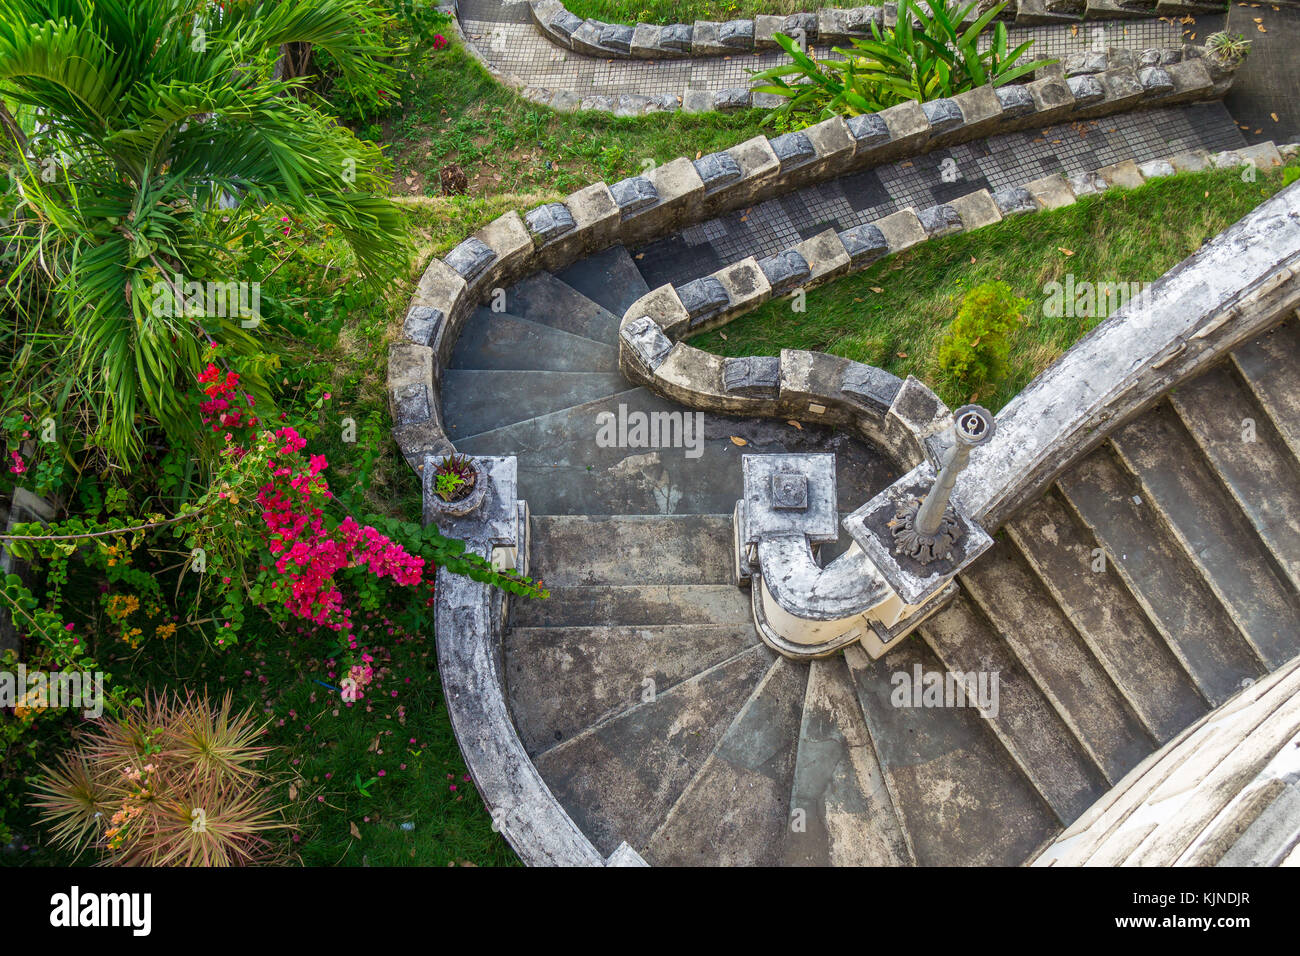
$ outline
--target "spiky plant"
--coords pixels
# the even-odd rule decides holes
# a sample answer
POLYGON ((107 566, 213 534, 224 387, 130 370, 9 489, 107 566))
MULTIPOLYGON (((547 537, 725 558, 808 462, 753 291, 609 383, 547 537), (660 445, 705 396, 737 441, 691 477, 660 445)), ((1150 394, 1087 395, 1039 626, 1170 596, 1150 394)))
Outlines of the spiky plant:
POLYGON ((144 707, 117 719, 102 719, 73 754, 65 756, 56 768, 42 767, 35 803, 57 844, 80 853, 92 847, 99 851, 103 862, 114 865, 233 866, 263 862, 275 854, 268 836, 286 826, 264 787, 260 766, 270 750, 255 744, 265 728, 254 720, 250 711, 234 713, 229 692, 216 706, 200 695, 150 697, 144 707))
POLYGON ((26 390, 49 395, 62 421, 78 420, 113 463, 129 469, 139 459, 147 426, 160 422, 174 442, 195 428, 182 394, 193 383, 210 342, 238 357, 248 389, 265 397, 265 375, 276 362, 263 330, 253 333, 241 316, 197 314, 188 282, 228 282, 232 268, 227 248, 241 237, 221 234, 221 211, 285 210, 310 228, 333 224, 348 241, 362 270, 374 278, 389 273, 405 261, 405 220, 389 198, 383 155, 313 105, 301 79, 281 79, 276 68, 281 46, 302 41, 326 52, 346 77, 382 78, 391 72, 382 38, 385 20, 364 0, 0 0, 0 103, 18 109, 0 114, 0 136, 13 163, 19 198, 0 239, 19 254, 13 282, 40 280, 53 292, 50 314, 38 317, 12 351, 25 359, 34 346, 56 356, 26 390))

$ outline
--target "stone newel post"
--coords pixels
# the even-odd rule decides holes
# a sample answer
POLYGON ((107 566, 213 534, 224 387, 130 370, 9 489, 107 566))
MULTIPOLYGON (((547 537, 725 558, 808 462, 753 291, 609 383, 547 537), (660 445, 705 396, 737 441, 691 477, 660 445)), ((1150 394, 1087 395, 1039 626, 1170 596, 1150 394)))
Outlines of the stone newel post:
POLYGON ((909 555, 923 565, 950 557, 953 547, 961 538, 961 523, 950 503, 952 490, 960 473, 966 466, 973 448, 990 440, 995 430, 993 415, 979 405, 967 405, 958 409, 954 417, 955 443, 946 458, 936 480, 923 501, 905 505, 897 515, 893 530, 896 553, 909 555))

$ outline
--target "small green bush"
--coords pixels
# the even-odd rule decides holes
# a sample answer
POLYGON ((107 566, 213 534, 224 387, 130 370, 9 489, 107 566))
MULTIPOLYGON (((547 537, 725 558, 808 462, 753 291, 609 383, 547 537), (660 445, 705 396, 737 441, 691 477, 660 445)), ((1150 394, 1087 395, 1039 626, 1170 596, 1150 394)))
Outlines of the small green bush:
POLYGON ((1007 375, 1011 333, 1021 323, 1028 301, 1015 296, 1006 282, 994 281, 975 286, 965 296, 956 317, 941 341, 938 356, 939 367, 945 375, 967 388, 977 389, 987 384, 995 384, 1007 375))

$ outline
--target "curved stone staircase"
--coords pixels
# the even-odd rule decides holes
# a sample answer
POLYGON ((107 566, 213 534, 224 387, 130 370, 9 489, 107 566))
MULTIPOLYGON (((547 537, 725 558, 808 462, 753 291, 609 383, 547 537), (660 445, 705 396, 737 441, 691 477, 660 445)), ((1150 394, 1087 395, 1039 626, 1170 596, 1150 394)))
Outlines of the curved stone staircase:
POLYGON ((504 313, 481 308, 465 327, 444 380, 445 422, 459 452, 518 455, 519 494, 532 505, 532 570, 552 591, 549 601, 513 603, 503 654, 513 719, 528 753, 556 797, 603 855, 626 841, 652 864, 1016 864, 1027 860, 1151 752, 1238 689, 1300 653, 1300 322, 1292 318, 1160 401, 1061 476, 1048 493, 1005 524, 994 548, 963 575, 955 601, 879 661, 852 646, 842 655, 802 664, 779 657, 758 640, 746 595, 733 582, 730 510, 740 493, 742 452, 835 451, 842 513, 896 478, 894 468, 868 445, 821 427, 707 415, 698 458, 681 448, 601 447, 600 413, 682 411, 622 378, 617 371, 617 317, 648 288, 629 252, 616 246, 554 275, 539 272, 506 291, 504 313), (972 707, 895 707, 895 674, 998 672, 998 707, 986 717, 972 707))

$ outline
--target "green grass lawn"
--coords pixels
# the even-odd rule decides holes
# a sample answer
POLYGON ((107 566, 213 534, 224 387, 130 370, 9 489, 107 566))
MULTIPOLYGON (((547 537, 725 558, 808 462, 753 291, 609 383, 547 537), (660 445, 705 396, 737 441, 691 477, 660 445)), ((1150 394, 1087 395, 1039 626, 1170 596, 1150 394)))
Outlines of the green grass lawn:
POLYGON ((1053 318, 1044 315, 1045 286, 1072 273, 1076 282, 1151 282, 1282 187, 1281 171, 1261 175, 1256 183, 1244 183, 1237 171, 1219 170, 1160 179, 1133 191, 1116 190, 1085 198, 1065 209, 1015 217, 979 230, 927 242, 857 274, 807 292, 805 313, 793 313, 789 297, 772 301, 720 329, 693 338, 690 344, 726 356, 775 355, 783 348, 823 351, 881 367, 901 377, 912 374, 929 384, 951 406, 978 400, 996 411, 1105 316, 1053 318), (936 368, 937 345, 954 317, 966 289, 998 278, 1008 283, 1017 296, 1030 300, 1024 323, 1013 339, 1010 376, 995 387, 972 394, 936 368))
POLYGON ((423 61, 402 98, 411 105, 402 115, 383 124, 383 141, 395 163, 394 192, 399 195, 432 196, 440 194, 438 171, 451 162, 461 166, 470 182, 469 195, 480 198, 501 193, 567 193, 597 180, 613 182, 642 171, 647 164, 724 149, 759 134, 764 111, 687 115, 677 112, 622 119, 601 112, 565 113, 533 104, 493 78, 460 44, 455 44, 423 61))
POLYGON ((678 22, 691 23, 697 20, 720 21, 751 18, 758 14, 784 14, 816 10, 829 7, 851 7, 865 5, 863 0, 721 0, 715 3, 708 0, 564 0, 565 6, 577 16, 618 23, 674 23, 678 22))

